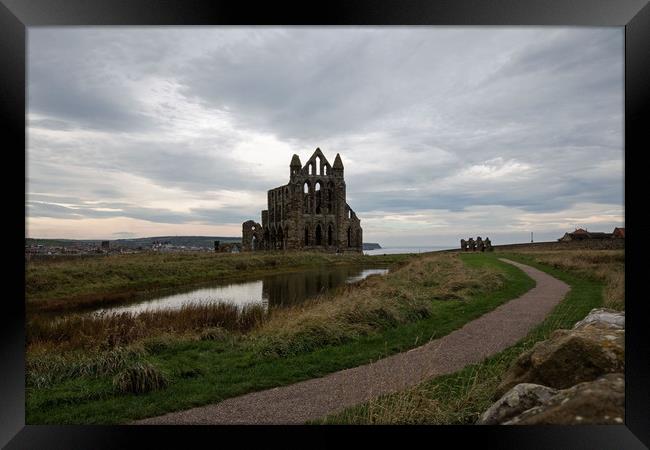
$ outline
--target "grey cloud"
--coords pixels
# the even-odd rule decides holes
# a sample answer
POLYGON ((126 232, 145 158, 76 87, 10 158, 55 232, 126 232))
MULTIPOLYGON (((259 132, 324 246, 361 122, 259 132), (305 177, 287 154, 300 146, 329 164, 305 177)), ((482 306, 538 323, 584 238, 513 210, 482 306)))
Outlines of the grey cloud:
POLYGON ((71 219, 94 218, 128 217, 157 223, 180 224, 193 222, 214 223, 240 223, 247 219, 254 211, 243 208, 221 208, 216 210, 204 208, 195 208, 186 213, 175 212, 164 209, 141 207, 125 203, 101 203, 90 205, 77 204, 73 206, 65 206, 39 201, 29 201, 27 205, 27 214, 31 217, 42 217, 71 219))
MULTIPOLYGON (((39 187, 44 183, 50 184, 58 182, 64 185, 71 185, 74 178, 99 177, 106 172, 116 172, 141 176, 160 186, 178 186, 191 191, 200 192, 208 190, 231 189, 235 186, 239 189, 266 189, 264 181, 249 177, 248 168, 233 160, 228 152, 224 151, 232 142, 225 139, 214 138, 183 143, 169 143, 125 137, 117 140, 109 139, 98 145, 88 145, 83 138, 62 143, 55 143, 43 138, 32 138, 34 147, 38 147, 38 156, 28 154, 33 160, 33 167, 43 167, 48 174, 47 179, 34 177, 30 179, 40 191, 48 191, 55 186, 39 187), (86 168, 73 170, 72 165, 78 166, 80 163, 86 168)), ((100 197, 121 195, 120 187, 103 186, 94 190, 94 194, 100 197)))
MULTIPOLYGON (((96 198, 108 204, 126 195, 125 188, 102 180, 102 174, 128 173, 164 187, 175 187, 194 194, 222 189, 261 193, 286 181, 286 174, 269 174, 267 179, 250 176, 250 168, 233 158, 232 150, 252 132, 266 132, 297 150, 304 161, 318 145, 328 154, 339 152, 345 161, 356 161, 357 167, 347 166, 349 203, 359 212, 381 211, 398 212, 435 208, 461 212, 477 206, 498 204, 531 212, 556 212, 581 203, 621 204, 623 194, 622 173, 597 168, 623 157, 623 30, 591 28, 443 28, 429 27, 369 28, 238 28, 163 29, 159 30, 131 28, 66 30, 54 29, 29 30, 28 111, 41 117, 30 122, 31 128, 68 135, 69 140, 52 140, 48 134, 30 134, 28 181, 32 213, 66 216, 108 217, 91 208, 63 208, 49 202, 79 204, 96 198), (132 83, 152 75, 178 86, 182 94, 211 111, 226 115, 237 131, 203 130, 201 136, 176 136, 165 141, 166 124, 161 117, 145 113, 132 83), (509 178, 477 182, 457 180, 467 168, 497 158, 531 166, 524 179, 509 178), (376 146, 385 156, 380 169, 366 170, 376 146), (74 134, 79 129, 105 132, 106 139, 74 134), (43 194, 59 195, 58 201, 43 194)), ((188 215, 160 209, 123 205, 129 217, 179 224, 192 218, 213 223, 236 222, 255 208, 194 210, 188 215)), ((173 112, 166 120, 186 120, 172 103, 159 106, 173 112)), ((288 162, 291 154, 276 156, 288 162)))

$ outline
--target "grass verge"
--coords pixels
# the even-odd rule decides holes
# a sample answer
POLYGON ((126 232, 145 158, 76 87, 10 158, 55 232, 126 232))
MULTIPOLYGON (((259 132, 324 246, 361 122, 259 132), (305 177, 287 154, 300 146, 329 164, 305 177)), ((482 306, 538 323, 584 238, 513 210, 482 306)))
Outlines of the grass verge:
POLYGON ((603 296, 603 307, 619 310, 624 310, 625 287, 625 257, 624 250, 580 250, 565 251, 537 251, 533 250, 517 252, 533 261, 581 276, 590 278, 603 283, 604 287, 603 296))
MULTIPOLYGON (((288 384, 363 364, 417 346, 426 341, 446 334, 534 286, 534 281, 512 265, 500 262, 493 255, 478 254, 463 256, 464 265, 455 255, 424 255, 384 277, 370 278, 355 286, 277 316, 249 334, 202 333, 205 337, 185 338, 172 337, 160 342, 144 342, 145 354, 137 358, 165 374, 166 388, 136 395, 116 393, 112 383, 112 373, 101 373, 73 378, 60 378, 40 386, 28 385, 26 422, 30 424, 101 424, 119 423, 215 402, 245 393, 288 384), (320 328, 328 316, 334 331, 320 328)), ((134 362, 130 359, 115 370, 121 370, 134 362)))
POLYGON ((473 424, 492 403, 494 394, 503 374, 520 354, 531 348, 536 342, 546 339, 551 332, 559 328, 570 328, 593 308, 601 306, 603 302, 603 281, 583 273, 569 272, 537 261, 535 254, 503 253, 495 255, 531 265, 571 285, 571 290, 542 323, 517 344, 486 359, 481 363, 468 366, 455 373, 434 378, 406 391, 382 396, 364 404, 353 407, 327 417, 314 423, 325 424, 473 424))

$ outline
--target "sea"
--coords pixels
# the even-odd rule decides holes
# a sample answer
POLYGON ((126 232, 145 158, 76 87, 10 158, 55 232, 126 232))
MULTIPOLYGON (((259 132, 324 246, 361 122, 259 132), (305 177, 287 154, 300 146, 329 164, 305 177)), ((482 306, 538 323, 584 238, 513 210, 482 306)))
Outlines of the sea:
POLYGON ((436 251, 454 249, 458 247, 456 246, 394 246, 396 247, 387 246, 380 249, 369 250, 365 250, 362 252, 366 255, 400 254, 421 253, 436 251))

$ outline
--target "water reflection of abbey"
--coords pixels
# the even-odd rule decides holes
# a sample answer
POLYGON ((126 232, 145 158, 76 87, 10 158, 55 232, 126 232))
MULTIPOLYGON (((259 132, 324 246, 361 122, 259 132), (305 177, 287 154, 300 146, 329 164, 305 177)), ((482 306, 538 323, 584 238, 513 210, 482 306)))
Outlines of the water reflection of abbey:
POLYGON ((338 270, 316 271, 293 273, 272 276, 263 279, 262 288, 262 302, 266 309, 269 307, 281 307, 299 303, 308 298, 314 297, 344 283, 351 277, 359 273, 361 269, 355 269, 343 268, 338 270))

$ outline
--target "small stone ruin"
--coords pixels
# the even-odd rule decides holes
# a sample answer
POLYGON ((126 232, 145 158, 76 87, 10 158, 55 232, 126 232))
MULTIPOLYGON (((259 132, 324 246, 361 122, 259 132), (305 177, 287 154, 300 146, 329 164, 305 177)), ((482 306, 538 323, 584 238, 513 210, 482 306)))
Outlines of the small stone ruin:
POLYGON ((461 251, 477 251, 477 250, 482 252, 487 251, 494 251, 490 240, 487 236, 484 240, 479 236, 475 240, 471 237, 467 240, 461 238, 460 243, 461 251))

